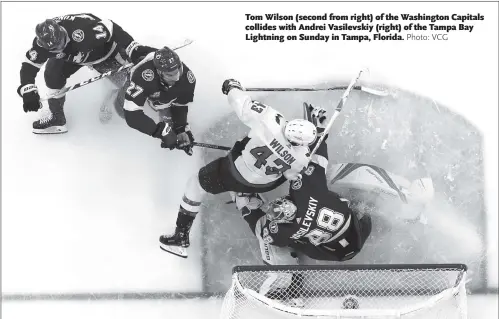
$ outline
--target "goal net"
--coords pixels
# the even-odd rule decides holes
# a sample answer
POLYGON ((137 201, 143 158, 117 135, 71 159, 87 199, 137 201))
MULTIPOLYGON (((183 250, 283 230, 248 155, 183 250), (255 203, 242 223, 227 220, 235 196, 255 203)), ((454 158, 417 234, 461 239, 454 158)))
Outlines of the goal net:
POLYGON ((231 286, 225 296, 220 319, 271 318, 346 318, 402 318, 407 319, 412 318, 465 319, 467 315, 467 307, 465 282, 466 278, 466 265, 460 264, 410 265, 386 264, 388 265, 333 265, 311 266, 234 266, 231 286))

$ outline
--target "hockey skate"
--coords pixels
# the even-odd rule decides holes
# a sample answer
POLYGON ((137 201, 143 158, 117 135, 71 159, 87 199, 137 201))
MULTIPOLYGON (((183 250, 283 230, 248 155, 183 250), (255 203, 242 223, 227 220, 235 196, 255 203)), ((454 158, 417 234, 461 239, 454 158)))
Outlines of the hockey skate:
POLYGON ((65 97, 57 99, 48 99, 49 110, 38 120, 33 123, 33 133, 38 134, 59 134, 67 132, 66 119, 64 114, 63 107, 65 101, 65 97))
POLYGON ((183 258, 187 258, 188 256, 186 248, 190 247, 189 236, 189 229, 184 229, 177 227, 173 235, 164 235, 160 236, 160 248, 165 251, 172 254, 183 258))

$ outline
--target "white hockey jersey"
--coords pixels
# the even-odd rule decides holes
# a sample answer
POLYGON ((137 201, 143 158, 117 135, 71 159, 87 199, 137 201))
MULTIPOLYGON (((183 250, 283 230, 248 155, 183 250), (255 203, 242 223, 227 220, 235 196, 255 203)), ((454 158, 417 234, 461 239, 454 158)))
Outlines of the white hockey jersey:
POLYGON ((270 107, 257 101, 252 101, 250 97, 242 91, 238 89, 232 89, 228 94, 229 103, 232 107, 241 121, 251 129, 248 135, 249 140, 242 151, 242 154, 234 161, 236 169, 246 181, 252 184, 267 184, 275 181, 284 175, 287 180, 295 180, 300 172, 308 165, 310 149, 306 146, 292 146, 286 139, 283 133, 286 121, 282 114, 270 107))

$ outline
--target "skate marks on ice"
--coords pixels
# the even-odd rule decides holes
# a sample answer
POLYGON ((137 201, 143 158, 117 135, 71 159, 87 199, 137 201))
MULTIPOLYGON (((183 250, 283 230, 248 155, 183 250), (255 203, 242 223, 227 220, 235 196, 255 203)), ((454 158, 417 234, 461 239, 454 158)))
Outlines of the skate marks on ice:
MULTIPOLYGON (((414 222, 409 222, 399 217, 409 214, 403 210, 412 208, 386 203, 377 203, 377 209, 372 212, 373 226, 371 237, 367 241, 362 252, 347 263, 464 263, 468 264, 471 281, 467 286, 473 289, 483 288, 486 268, 484 183, 482 148, 482 137, 478 130, 459 115, 432 100, 404 91, 398 90, 388 97, 378 97, 361 92, 354 91, 332 128, 328 141, 330 164, 351 162, 375 165, 411 180, 425 176, 431 176, 435 189, 435 197, 422 212, 422 218, 414 222)), ((205 287, 208 291, 217 292, 226 290, 230 284, 231 268, 235 265, 261 264, 260 253, 255 239, 234 205, 223 204, 229 199, 228 193, 208 198, 202 214, 205 246, 204 266, 204 277, 205 287)), ((254 93, 253 97, 276 108, 288 118, 301 117, 302 105, 304 101, 325 107, 330 115, 342 92, 277 92, 272 94, 254 93)), ((249 130, 237 120, 236 114, 230 114, 217 122, 202 138, 203 142, 231 146, 249 130)), ((227 153, 214 150, 204 150, 203 159, 208 162, 227 153)), ((265 196, 271 198, 284 194, 288 189, 286 184, 265 196)), ((319 263, 309 259, 301 259, 302 263, 312 264, 319 263)), ((357 196, 370 196, 359 192, 357 196)))

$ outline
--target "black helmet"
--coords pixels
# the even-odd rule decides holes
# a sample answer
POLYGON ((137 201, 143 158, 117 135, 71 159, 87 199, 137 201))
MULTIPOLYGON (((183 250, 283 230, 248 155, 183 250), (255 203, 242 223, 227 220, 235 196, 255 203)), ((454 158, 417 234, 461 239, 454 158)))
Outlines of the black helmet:
POLYGON ((162 79, 166 81, 177 81, 182 74, 183 69, 181 60, 176 52, 165 46, 155 52, 153 61, 154 65, 162 79))
POLYGON ((48 19, 43 22, 38 24, 35 29, 37 40, 37 44, 41 47, 47 50, 52 51, 61 51, 65 48, 66 44, 67 33, 65 29, 61 26, 51 19, 48 19))

